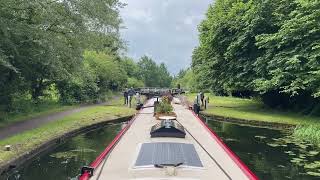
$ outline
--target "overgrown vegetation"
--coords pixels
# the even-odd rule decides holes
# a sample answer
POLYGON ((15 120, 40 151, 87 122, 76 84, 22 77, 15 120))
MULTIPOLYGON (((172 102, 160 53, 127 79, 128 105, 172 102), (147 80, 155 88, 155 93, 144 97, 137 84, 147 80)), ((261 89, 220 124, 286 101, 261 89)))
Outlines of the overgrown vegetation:
POLYGON ((259 1, 253 0, 240 1, 236 0, 217 0, 209 7, 205 20, 199 25, 200 39, 200 45, 194 50, 192 60, 192 72, 198 89, 209 89, 218 95, 232 95, 240 97, 260 96, 265 104, 271 107, 275 107, 288 108, 308 114, 319 114, 319 86, 320 78, 319 74, 320 52, 320 32, 319 15, 320 1, 298 0, 263 0, 259 1))

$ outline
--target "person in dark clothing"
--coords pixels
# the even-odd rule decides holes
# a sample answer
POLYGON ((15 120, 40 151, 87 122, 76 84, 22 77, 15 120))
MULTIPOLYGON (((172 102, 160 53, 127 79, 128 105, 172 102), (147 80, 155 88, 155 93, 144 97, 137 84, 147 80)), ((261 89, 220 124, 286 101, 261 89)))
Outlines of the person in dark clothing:
POLYGON ((195 114, 199 115, 200 109, 200 107, 196 104, 193 105, 193 110, 195 113, 195 114))
POLYGON ((200 109, 200 97, 201 99, 200 93, 198 94, 197 95, 195 98, 193 105, 193 110, 195 113, 195 114, 199 115, 200 109))
POLYGON ((124 99, 124 105, 127 105, 128 103, 128 91, 126 88, 123 93, 124 99))
POLYGON ((202 92, 200 92, 201 106, 204 106, 204 93, 202 92))
POLYGON ((128 104, 129 108, 131 108, 131 104, 133 97, 135 94, 135 90, 131 87, 128 91, 128 104))

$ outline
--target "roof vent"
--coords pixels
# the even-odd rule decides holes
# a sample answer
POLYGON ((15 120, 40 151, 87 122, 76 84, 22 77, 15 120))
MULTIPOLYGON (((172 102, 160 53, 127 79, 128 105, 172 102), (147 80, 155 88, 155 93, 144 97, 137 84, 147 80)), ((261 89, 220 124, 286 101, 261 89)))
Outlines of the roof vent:
POLYGON ((181 138, 185 138, 186 133, 185 132, 184 127, 177 123, 171 120, 162 120, 161 122, 153 126, 152 126, 150 134, 152 138, 155 137, 172 137, 181 138))

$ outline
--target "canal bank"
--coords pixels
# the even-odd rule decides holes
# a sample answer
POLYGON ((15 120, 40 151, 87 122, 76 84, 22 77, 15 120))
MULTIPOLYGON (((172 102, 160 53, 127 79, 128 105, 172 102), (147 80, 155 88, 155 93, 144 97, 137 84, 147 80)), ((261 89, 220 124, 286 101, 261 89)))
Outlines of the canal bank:
POLYGON ((58 143, 69 137, 84 131, 99 127, 111 122, 117 120, 134 115, 136 111, 133 109, 128 108, 122 105, 121 105, 120 101, 113 104, 95 107, 91 107, 85 110, 75 114, 69 115, 58 120, 47 124, 35 129, 4 139, 0 141, 0 173, 9 168, 14 167, 33 157, 41 152, 46 150, 58 143), (10 151, 6 151, 4 146, 9 145, 11 146, 10 151))

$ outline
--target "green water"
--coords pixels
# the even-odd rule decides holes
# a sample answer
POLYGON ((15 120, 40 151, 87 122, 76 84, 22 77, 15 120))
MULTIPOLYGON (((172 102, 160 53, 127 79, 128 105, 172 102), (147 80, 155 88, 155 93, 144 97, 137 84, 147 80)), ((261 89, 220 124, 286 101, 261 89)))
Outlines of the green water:
MULTIPOLYGON (((237 124, 225 123, 214 121, 209 117, 202 117, 206 119, 209 125, 223 140, 260 179, 271 180, 279 180, 286 179, 303 180, 320 179, 319 176, 315 176, 320 170, 320 161, 319 150, 311 145, 305 142, 296 141, 290 136, 290 132, 256 127, 244 126, 237 124)), ((120 124, 117 125, 113 125, 97 130, 76 136, 59 146, 29 162, 19 169, 12 172, 8 175, 0 177, 0 179, 19 180, 57 180, 76 179, 81 166, 90 164, 95 158, 112 140, 120 129, 120 124)))

